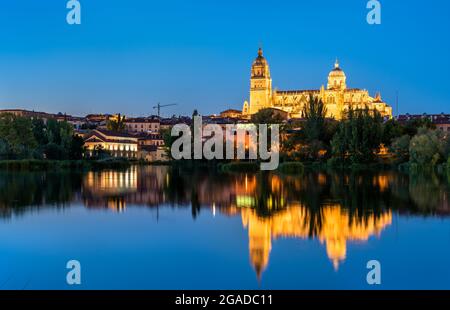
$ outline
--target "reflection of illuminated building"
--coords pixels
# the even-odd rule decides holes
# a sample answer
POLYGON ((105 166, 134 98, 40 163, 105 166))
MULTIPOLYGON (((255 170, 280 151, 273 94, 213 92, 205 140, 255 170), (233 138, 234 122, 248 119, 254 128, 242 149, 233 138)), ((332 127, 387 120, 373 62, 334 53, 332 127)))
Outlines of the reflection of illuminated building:
POLYGON ((333 261, 333 264, 336 270, 341 262, 346 258, 347 246, 347 241, 368 241, 369 237, 374 235, 379 236, 382 230, 392 223, 392 212, 390 211, 383 213, 378 216, 372 214, 364 218, 358 218, 357 214, 351 217, 349 213, 338 206, 330 206, 324 208, 321 216, 322 220, 322 224, 317 234, 317 236, 321 242, 326 244, 327 252, 328 257, 333 261))
POLYGON ((132 167, 125 171, 110 171, 94 172, 92 171, 88 172, 85 178, 84 187, 87 188, 95 188, 95 190, 103 194, 116 194, 137 190, 137 167, 132 167))
POLYGON ((258 279, 268 264, 272 239, 274 240, 282 237, 303 238, 302 239, 310 237, 311 232, 321 243, 325 243, 327 254, 336 269, 342 261, 346 259, 347 245, 348 241, 367 241, 371 235, 379 235, 383 229, 391 224, 392 220, 392 214, 390 211, 384 213, 379 216, 372 215, 359 219, 357 215, 352 216, 345 210, 338 206, 327 206, 322 209, 318 218, 311 221, 312 216, 305 207, 297 206, 292 206, 279 212, 268 218, 260 218, 253 209, 241 209, 242 220, 244 227, 248 228, 250 259, 257 273, 258 279), (311 227, 311 223, 314 223, 316 227, 311 227))
POLYGON ((85 201, 87 206, 100 205, 106 206, 109 209, 120 212, 124 211, 126 207, 126 202, 123 195, 137 190, 137 167, 132 167, 125 171, 109 171, 95 172, 91 171, 86 174, 83 185, 85 196, 90 198, 85 201))
MULTIPOLYGON (((150 167, 133 167, 125 171, 107 171, 86 173, 83 184, 83 196, 86 206, 108 208, 119 212, 125 209, 127 204, 155 206, 170 201, 176 197, 178 203, 189 203, 194 197, 200 206, 211 206, 214 214, 217 210, 230 216, 241 214, 243 225, 248 229, 250 258, 251 262, 259 278, 268 264, 273 240, 284 237, 297 238, 315 238, 325 245, 327 254, 336 269, 346 257, 348 241, 367 241, 369 237, 380 233, 392 220, 391 211, 376 215, 372 214, 361 217, 357 214, 351 214, 339 205, 330 205, 319 208, 316 214, 299 201, 296 193, 307 193, 309 188, 317 184, 324 187, 328 182, 327 174, 319 173, 308 179, 293 177, 282 177, 273 173, 262 178, 259 174, 238 174, 226 179, 199 178, 182 184, 182 196, 172 196, 165 189, 187 181, 179 176, 169 173, 168 167, 150 167)), ((381 175, 370 179, 374 187, 381 191, 389 187, 389 175, 381 175)), ((347 184, 350 180, 344 178, 343 182, 347 184)), ((363 182, 363 178, 356 181, 363 182)))
POLYGON ((97 207, 106 208, 120 212, 125 210, 127 204, 148 205, 157 205, 164 202, 164 193, 161 189, 168 180, 167 167, 140 167, 134 166, 124 171, 110 171, 88 172, 85 177, 83 183, 83 196, 86 207, 97 207))
POLYGON ((243 181, 236 180, 234 186, 234 190, 236 197, 236 206, 241 207, 254 207, 256 204, 256 200, 254 196, 257 186, 257 181, 255 175, 248 175, 246 174, 243 181))

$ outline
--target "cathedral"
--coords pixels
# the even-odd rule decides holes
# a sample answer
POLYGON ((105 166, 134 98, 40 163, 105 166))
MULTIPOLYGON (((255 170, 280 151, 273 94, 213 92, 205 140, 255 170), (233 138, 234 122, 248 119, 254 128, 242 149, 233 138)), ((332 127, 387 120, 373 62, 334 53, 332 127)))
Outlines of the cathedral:
POLYGON ((367 90, 352 88, 347 88, 346 77, 337 60, 332 70, 329 74, 327 87, 322 86, 319 90, 278 90, 272 88, 272 81, 268 63, 264 56, 261 47, 251 69, 250 102, 245 101, 242 110, 242 115, 248 117, 262 109, 269 108, 279 109, 287 113, 290 118, 301 118, 303 106, 309 101, 310 95, 320 98, 326 105, 327 117, 338 119, 342 119, 343 115, 350 107, 353 109, 363 109, 367 107, 372 110, 377 110, 384 118, 392 118, 392 108, 381 99, 381 95, 377 94, 374 98, 370 96, 367 90))

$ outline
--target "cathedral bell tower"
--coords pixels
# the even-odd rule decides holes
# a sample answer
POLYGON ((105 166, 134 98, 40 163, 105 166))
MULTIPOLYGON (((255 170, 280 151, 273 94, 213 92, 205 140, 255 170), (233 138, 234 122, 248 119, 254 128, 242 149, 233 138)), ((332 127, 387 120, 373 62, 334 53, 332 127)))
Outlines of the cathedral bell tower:
POLYGON ((263 56, 263 52, 261 48, 259 48, 257 57, 253 63, 251 68, 250 91, 250 95, 249 114, 253 114, 264 108, 268 108, 272 106, 271 100, 272 96, 272 82, 269 67, 267 61, 263 56))

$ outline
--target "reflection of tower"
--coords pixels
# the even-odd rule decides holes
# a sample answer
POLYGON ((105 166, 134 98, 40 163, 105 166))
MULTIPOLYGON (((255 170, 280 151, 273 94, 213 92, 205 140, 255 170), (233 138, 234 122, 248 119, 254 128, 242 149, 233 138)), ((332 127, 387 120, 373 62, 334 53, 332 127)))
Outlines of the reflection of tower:
POLYGON ((258 219, 253 212, 244 212, 245 211, 250 211, 249 209, 245 209, 242 214, 243 224, 244 222, 244 227, 248 227, 249 241, 249 245, 250 261, 256 272, 259 281, 261 279, 261 275, 268 265, 271 248, 271 236, 270 227, 264 219, 258 219))
POLYGON ((384 228, 392 223, 392 213, 388 211, 377 216, 373 214, 367 217, 360 218, 358 214, 350 215, 350 213, 338 205, 325 206, 319 214, 320 219, 312 216, 308 209, 300 205, 291 205, 289 207, 276 213, 269 217, 259 217, 254 209, 246 208, 241 209, 242 220, 244 228, 248 228, 250 260, 259 280, 263 272, 267 268, 272 245, 272 240, 282 237, 288 237, 306 239, 310 237, 310 231, 317 231, 313 236, 326 246, 327 257, 332 261, 335 270, 337 270, 341 262, 345 260, 347 251, 347 243, 350 241, 367 241, 372 235, 379 235, 384 228), (309 227, 313 223, 321 223, 320 227, 309 227))
POLYGON ((305 208, 296 207, 292 207, 279 212, 270 217, 259 217, 253 209, 245 208, 241 209, 241 214, 244 228, 248 228, 250 261, 256 272, 258 279, 261 279, 262 272, 266 269, 269 261, 270 252, 272 247, 272 240, 282 236, 285 237, 307 237, 309 229, 308 221, 305 220, 307 217, 305 208))

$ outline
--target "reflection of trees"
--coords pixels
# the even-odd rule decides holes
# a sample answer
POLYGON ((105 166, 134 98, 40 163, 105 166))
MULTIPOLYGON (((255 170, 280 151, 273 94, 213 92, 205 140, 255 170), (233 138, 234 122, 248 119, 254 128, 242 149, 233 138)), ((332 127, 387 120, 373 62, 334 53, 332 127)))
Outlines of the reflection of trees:
POLYGON ((378 235, 391 224, 394 211, 428 215, 450 215, 448 182, 434 175, 415 174, 407 175, 389 171, 366 172, 326 172, 308 171, 301 175, 295 176, 268 172, 224 174, 213 169, 185 167, 149 167, 132 167, 124 171, 92 171, 81 174, 66 172, 0 172, 0 217, 6 217, 44 206, 62 207, 75 200, 82 202, 88 208, 109 208, 116 211, 124 211, 127 204, 151 207, 164 206, 191 208, 193 218, 198 217, 202 208, 214 208, 223 214, 241 217, 243 226, 248 230, 250 260, 259 278, 268 264, 273 240, 280 238, 316 239, 326 247, 326 253, 335 268, 346 259, 348 242, 366 242, 370 237, 378 235))
POLYGON ((112 208, 123 209, 129 204, 150 206, 167 205, 174 207, 192 207, 192 217, 197 217, 201 209, 213 206, 228 214, 236 213, 241 208, 252 208, 258 216, 264 218, 271 217, 295 203, 306 207, 310 237, 314 236, 322 227, 323 205, 335 204, 339 205, 348 212, 351 220, 363 220, 372 215, 378 216, 383 212, 390 209, 426 215, 441 214, 450 214, 450 209, 448 196, 449 190, 445 177, 439 178, 433 175, 407 175, 395 172, 382 171, 361 173, 339 172, 319 172, 309 171, 300 176, 283 175, 269 172, 224 174, 210 168, 176 167, 133 167, 125 171, 100 171, 81 174, 66 172, 1 172, 0 177, 0 206, 3 213, 20 212, 30 206, 53 205, 58 206, 78 198, 88 207, 112 208))
POLYGON ((19 214, 31 209, 43 206, 43 205, 59 207, 64 207, 66 203, 71 202, 80 191, 81 185, 82 175, 68 172, 0 172, 0 216, 4 217, 8 217, 14 214, 19 214))
POLYGON ((448 185, 443 182, 437 175, 431 172, 426 173, 413 173, 410 175, 409 190, 410 196, 415 206, 415 211, 423 214, 450 213, 449 198, 449 190, 448 185))
POLYGON ((393 207, 391 203, 391 196, 389 192, 389 181, 390 175, 385 173, 377 173, 370 172, 366 173, 350 173, 341 175, 333 174, 333 185, 330 193, 335 201, 339 201, 340 205, 349 212, 350 218, 354 220, 364 220, 373 215, 377 217, 384 211, 393 207))

